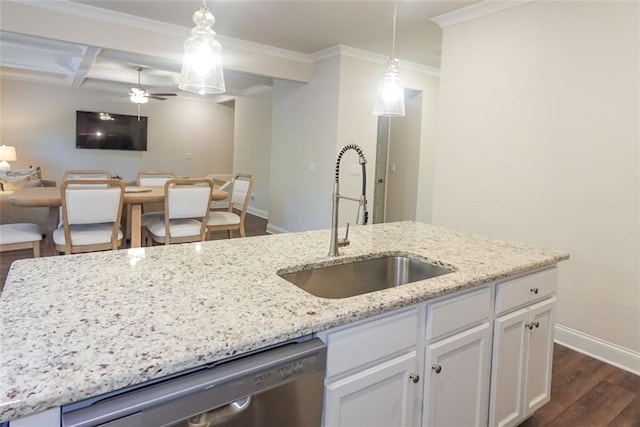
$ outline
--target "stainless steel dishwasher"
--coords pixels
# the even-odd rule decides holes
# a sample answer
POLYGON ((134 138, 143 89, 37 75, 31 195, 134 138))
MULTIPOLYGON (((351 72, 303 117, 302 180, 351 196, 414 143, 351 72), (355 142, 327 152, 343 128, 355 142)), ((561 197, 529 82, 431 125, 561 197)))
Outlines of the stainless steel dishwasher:
POLYGON ((289 344, 218 365, 144 386, 110 394, 67 406, 62 409, 62 427, 98 426, 141 427, 277 426, 321 426, 324 374, 326 367, 326 346, 318 338, 305 341, 289 344))

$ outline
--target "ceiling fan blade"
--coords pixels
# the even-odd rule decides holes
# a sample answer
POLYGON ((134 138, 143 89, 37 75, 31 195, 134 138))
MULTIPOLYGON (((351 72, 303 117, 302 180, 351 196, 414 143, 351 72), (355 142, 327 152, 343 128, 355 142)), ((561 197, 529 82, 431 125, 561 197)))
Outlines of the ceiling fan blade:
POLYGON ((155 95, 151 95, 151 94, 146 97, 152 99, 156 100, 160 100, 163 101, 167 99, 167 98, 162 97, 155 95))
POLYGON ((149 93, 149 96, 177 96, 177 94, 175 93, 149 93))

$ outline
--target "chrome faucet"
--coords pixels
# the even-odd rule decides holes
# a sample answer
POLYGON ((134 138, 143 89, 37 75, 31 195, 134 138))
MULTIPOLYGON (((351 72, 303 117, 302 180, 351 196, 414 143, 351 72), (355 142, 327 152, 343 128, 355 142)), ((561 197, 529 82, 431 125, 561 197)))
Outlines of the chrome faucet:
POLYGON ((335 169, 335 178, 332 198, 333 202, 332 211, 332 221, 331 238, 329 256, 339 256, 338 248, 346 246, 350 243, 348 239, 349 224, 347 224, 346 233, 344 239, 338 239, 338 224, 339 202, 340 198, 359 202, 358 212, 356 220, 356 224, 366 225, 368 221, 368 215, 366 201, 366 159, 362 150, 357 144, 349 144, 342 148, 337 158, 335 169), (351 149, 355 150, 359 157, 359 162, 362 168, 362 192, 360 197, 356 198, 340 195, 339 190, 339 176, 341 159, 345 152, 351 149))

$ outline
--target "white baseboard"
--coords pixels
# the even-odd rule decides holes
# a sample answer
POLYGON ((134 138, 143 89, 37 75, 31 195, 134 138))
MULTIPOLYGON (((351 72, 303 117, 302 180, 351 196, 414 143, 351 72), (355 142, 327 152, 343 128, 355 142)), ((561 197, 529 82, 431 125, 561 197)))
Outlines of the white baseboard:
POLYGON ((630 372, 636 375, 640 375, 640 353, 602 340, 584 333, 556 323, 555 328, 555 341, 559 344, 602 361, 630 372))
POLYGON ((255 208, 251 206, 248 206, 247 211, 249 213, 260 218, 268 220, 268 212, 260 209, 255 208))
POLYGON ((278 234, 289 233, 290 231, 276 226, 270 223, 268 223, 266 229, 267 233, 274 234, 278 234))

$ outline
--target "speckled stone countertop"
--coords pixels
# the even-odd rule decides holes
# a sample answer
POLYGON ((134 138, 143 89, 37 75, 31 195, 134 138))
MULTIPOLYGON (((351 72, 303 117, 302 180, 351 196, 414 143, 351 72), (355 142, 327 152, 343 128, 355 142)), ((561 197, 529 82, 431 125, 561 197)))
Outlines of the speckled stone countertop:
POLYGON ((454 268, 455 272, 435 278, 363 295, 342 299, 323 299, 308 294, 276 275, 277 271, 312 263, 337 262, 328 256, 329 230, 68 256, 51 257, 18 261, 12 265, 0 301, 0 421, 9 420, 199 366, 208 363, 454 292, 554 264, 568 258, 568 254, 413 222, 402 222, 350 228, 350 247, 342 248, 339 260, 395 251, 417 255, 454 268))

